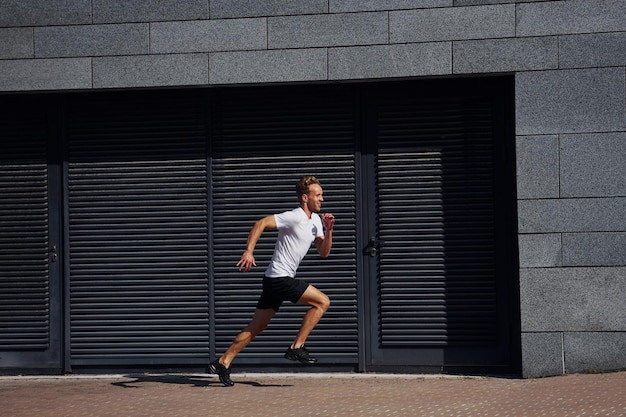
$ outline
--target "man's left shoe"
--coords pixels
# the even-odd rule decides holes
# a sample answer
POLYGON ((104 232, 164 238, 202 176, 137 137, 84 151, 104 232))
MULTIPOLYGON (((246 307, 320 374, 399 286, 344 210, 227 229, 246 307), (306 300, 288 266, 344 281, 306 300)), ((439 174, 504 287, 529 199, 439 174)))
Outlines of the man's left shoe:
POLYGON ((308 351, 303 344, 300 348, 295 349, 289 348, 284 356, 286 359, 303 363, 312 364, 316 363, 317 359, 310 356, 308 351))
POLYGON ((224 386, 231 387, 235 384, 230 378, 231 369, 227 368, 218 361, 220 360, 216 360, 208 365, 207 372, 218 375, 219 379, 224 385, 224 386))

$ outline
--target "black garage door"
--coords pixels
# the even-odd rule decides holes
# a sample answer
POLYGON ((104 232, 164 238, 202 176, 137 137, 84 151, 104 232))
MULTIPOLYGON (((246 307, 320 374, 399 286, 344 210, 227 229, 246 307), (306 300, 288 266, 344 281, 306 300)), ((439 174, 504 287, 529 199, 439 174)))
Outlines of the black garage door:
POLYGON ((512 293, 511 269, 516 253, 514 242, 507 240, 507 235, 514 234, 514 210, 506 204, 513 200, 511 176, 507 177, 506 152, 511 126, 507 125, 511 108, 503 91, 507 91, 507 79, 485 83, 479 82, 449 81, 429 84, 401 83, 373 89, 368 97, 369 151, 370 167, 367 173, 369 180, 368 229, 377 249, 369 256, 369 289, 368 307, 371 332, 367 357, 371 367, 396 365, 400 367, 439 371, 472 366, 495 369, 509 367, 512 323, 507 296, 512 293))
MULTIPOLYGON (((355 146, 357 135, 355 98, 353 89, 326 87, 243 89, 218 94, 213 130, 212 169, 213 278, 215 310, 215 346, 218 353, 222 353, 251 317, 261 289, 261 276, 271 257, 276 233, 269 232, 259 241, 255 254, 258 267, 251 273, 239 273, 235 266, 245 248, 248 232, 256 220, 267 215, 293 209, 298 203, 295 193, 295 184, 302 175, 316 175, 324 188, 323 211, 332 212, 337 220, 331 257, 322 260, 312 248, 300 267, 297 277, 309 282, 330 296, 333 306, 310 336, 307 346, 326 363, 358 363, 358 337, 356 231, 357 220, 355 146)), ((303 306, 293 306, 286 303, 267 330, 258 337, 238 358, 238 363, 286 363, 282 356, 295 337, 305 310, 303 306)))
POLYGON ((155 93, 119 93, 91 95, 74 99, 69 106, 67 121, 67 205, 69 236, 68 266, 70 287, 70 352, 72 365, 143 364, 181 364, 200 363, 209 355, 208 264, 209 234, 207 200, 207 122, 202 93, 159 92, 155 93))

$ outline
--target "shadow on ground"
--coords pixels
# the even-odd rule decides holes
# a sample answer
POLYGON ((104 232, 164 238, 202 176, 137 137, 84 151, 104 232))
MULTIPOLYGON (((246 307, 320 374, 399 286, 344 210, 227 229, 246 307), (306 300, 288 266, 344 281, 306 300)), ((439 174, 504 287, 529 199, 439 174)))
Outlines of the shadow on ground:
MULTIPOLYGON (((195 375, 180 375, 165 374, 161 375, 125 375, 128 380, 112 382, 111 385, 123 388, 141 388, 143 384, 150 383, 173 384, 204 388, 211 387, 224 387, 217 377, 210 375, 206 377, 195 375)), ((237 384, 242 384, 257 387, 288 387, 293 385, 287 384, 264 384, 254 381, 237 381, 237 384)))

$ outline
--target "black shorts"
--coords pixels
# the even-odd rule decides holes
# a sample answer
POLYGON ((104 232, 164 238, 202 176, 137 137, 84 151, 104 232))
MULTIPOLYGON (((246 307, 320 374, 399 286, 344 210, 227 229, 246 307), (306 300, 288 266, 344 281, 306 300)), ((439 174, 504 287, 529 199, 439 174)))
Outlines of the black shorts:
POLYGON ((271 308, 277 312, 284 301, 290 301, 293 303, 297 303, 308 287, 308 283, 304 281, 289 277, 276 277, 272 278, 268 277, 263 277, 263 291, 257 304, 257 309, 267 309, 271 308))

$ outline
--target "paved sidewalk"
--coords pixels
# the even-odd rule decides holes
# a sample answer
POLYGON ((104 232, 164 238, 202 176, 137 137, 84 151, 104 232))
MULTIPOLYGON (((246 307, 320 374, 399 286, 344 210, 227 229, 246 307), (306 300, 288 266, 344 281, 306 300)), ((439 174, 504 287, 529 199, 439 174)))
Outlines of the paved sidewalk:
POLYGON ((224 387, 213 374, 157 374, 45 377, 0 377, 0 414, 7 417, 144 416, 190 417, 200 416, 402 416, 626 416, 626 372, 588 375, 571 375, 538 379, 518 379, 411 375, 333 374, 233 374, 236 385, 230 388, 224 387))

